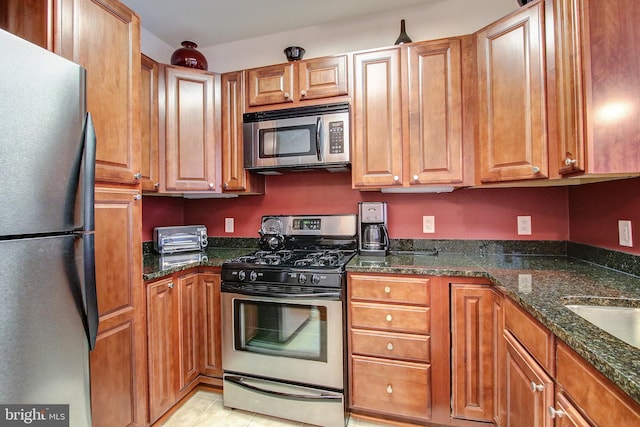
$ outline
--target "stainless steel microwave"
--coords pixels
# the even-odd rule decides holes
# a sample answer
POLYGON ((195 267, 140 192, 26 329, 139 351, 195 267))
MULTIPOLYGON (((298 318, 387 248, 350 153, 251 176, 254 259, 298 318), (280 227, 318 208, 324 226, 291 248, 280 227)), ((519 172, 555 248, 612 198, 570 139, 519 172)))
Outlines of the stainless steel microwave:
POLYGON ((324 168, 331 170, 347 170, 350 164, 350 111, 348 103, 340 103, 243 114, 243 134, 245 169, 267 174, 288 169, 324 168))

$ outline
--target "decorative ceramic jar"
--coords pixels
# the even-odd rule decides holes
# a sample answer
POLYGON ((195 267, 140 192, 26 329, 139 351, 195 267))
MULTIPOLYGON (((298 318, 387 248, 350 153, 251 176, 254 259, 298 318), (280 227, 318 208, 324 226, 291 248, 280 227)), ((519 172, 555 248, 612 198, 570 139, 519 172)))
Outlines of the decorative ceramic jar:
POLYGON ((181 66, 205 70, 208 70, 208 64, 204 55, 196 49, 198 44, 190 41, 184 41, 181 43, 183 47, 176 50, 171 57, 171 64, 181 66))
POLYGON ((306 51, 305 50, 304 48, 296 46, 291 46, 284 49, 284 52, 288 61, 294 61, 301 60, 306 51))

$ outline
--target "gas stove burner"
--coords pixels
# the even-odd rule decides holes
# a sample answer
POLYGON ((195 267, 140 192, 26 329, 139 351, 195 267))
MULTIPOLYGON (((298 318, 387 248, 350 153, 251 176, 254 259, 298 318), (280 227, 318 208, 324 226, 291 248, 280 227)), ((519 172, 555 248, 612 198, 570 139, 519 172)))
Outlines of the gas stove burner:
POLYGON ((328 251, 316 252, 308 254, 302 258, 295 261, 294 264, 296 266, 331 266, 338 265, 344 256, 343 252, 336 250, 330 250, 328 251))

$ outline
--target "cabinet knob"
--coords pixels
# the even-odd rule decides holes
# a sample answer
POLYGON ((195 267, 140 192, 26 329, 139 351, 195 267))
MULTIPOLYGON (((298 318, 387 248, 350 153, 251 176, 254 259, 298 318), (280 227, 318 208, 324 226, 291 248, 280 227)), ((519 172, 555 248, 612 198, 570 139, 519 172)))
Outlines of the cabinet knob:
POLYGON ((229 184, 225 182, 223 185, 223 188, 227 189, 229 186, 229 184))
POLYGON ((141 200, 142 196, 139 194, 137 194, 133 196, 133 199, 136 200, 141 200))
POLYGON ((566 166, 571 166, 576 164, 576 159, 574 159, 566 158, 564 162, 566 166))
POLYGON ((558 418, 560 418, 564 416, 565 414, 565 412, 561 410, 556 410, 556 409, 552 407, 548 407, 548 410, 549 418, 553 419, 557 417, 558 418))
POLYGON ((289 99, 290 98, 290 94, 287 92, 285 92, 283 96, 284 96, 285 99, 289 99))
POLYGON ((400 177, 396 175, 393 177, 393 179, 395 182, 399 182, 400 181, 400 177))
POLYGON ((160 185, 159 182, 155 182, 157 183, 154 183, 154 188, 157 188, 155 189, 159 188, 160 185))
POLYGON ((543 384, 536 384, 536 383, 532 381, 530 384, 532 392, 540 392, 544 391, 544 387, 545 388, 543 384))
POLYGON ((540 172, 540 168, 536 166, 533 166, 532 168, 532 172, 535 174, 539 173, 540 172))
POLYGON ((302 90, 301 93, 301 97, 305 97, 307 94, 305 90, 302 90))
POLYGON ((386 350, 392 351, 394 347, 393 344, 394 343, 389 342, 386 347, 388 349, 386 350))
POLYGON ((391 288, 389 286, 385 286, 384 291, 387 295, 388 294, 391 292, 391 288))
POLYGON ((392 386, 389 384, 386 389, 386 391, 388 394, 392 394, 393 392, 392 386))
POLYGON ((412 175, 414 176, 412 177, 414 181, 418 181, 419 179, 419 175, 415 174, 416 175, 412 175))
POLYGON ((213 190, 215 186, 214 183, 209 183, 209 189, 213 190))
POLYGON ((386 321, 390 322, 392 321, 392 317, 391 314, 387 314, 386 317, 386 321))
POLYGON ((134 179, 139 180, 142 178, 142 174, 139 172, 134 174, 134 179))
POLYGON ((174 288, 174 284, 175 283, 171 282, 168 284, 168 288, 170 289, 173 289, 174 288))

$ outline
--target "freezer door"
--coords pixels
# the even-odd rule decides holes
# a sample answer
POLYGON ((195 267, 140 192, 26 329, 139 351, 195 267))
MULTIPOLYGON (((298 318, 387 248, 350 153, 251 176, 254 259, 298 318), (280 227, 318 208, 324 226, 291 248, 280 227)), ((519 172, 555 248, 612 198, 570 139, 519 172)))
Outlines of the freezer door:
POLYGON ((0 236, 47 233, 74 230, 83 226, 79 179, 83 147, 81 143, 85 108, 85 70, 79 66, 39 47, 0 30, 0 44, 3 52, 0 56, 0 118, 0 198, 2 205, 0 212, 0 236))
POLYGON ((71 235, 59 237, 0 241, 0 367, 0 401, 4 404, 69 404, 70 426, 82 427, 91 426, 90 403, 90 394, 87 327, 85 317, 83 282, 83 242, 81 238, 71 235))

